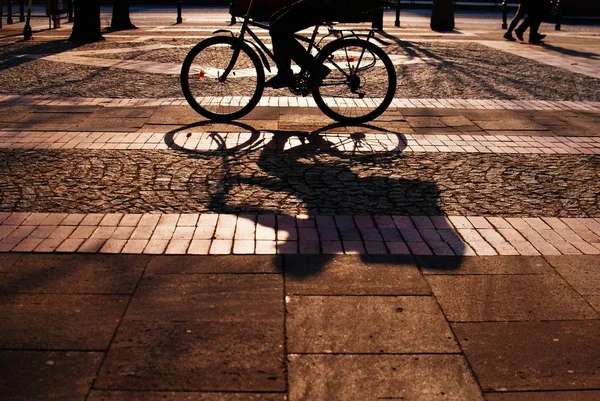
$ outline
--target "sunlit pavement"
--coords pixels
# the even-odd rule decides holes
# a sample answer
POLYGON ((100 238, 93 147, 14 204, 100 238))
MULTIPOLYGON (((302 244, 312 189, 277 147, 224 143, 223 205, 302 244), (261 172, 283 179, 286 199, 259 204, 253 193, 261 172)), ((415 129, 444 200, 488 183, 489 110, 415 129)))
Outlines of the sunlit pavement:
MULTIPOLYGON (((501 13, 457 12, 457 30, 449 35, 430 31, 424 11, 402 11, 402 28, 393 28, 394 13, 386 14, 385 29, 396 40, 389 50, 402 77, 397 96, 386 114, 364 127, 339 126, 321 114, 311 98, 295 97, 285 91, 266 92, 258 108, 242 120, 227 124, 204 121, 186 104, 177 85, 178 67, 188 48, 230 19, 223 9, 184 10, 184 25, 175 25, 175 8, 133 8, 132 20, 140 29, 106 34, 107 42, 78 48, 61 47, 71 27, 35 32, 33 43, 14 43, 22 23, 0 29, 0 266, 0 392, 3 400, 328 400, 584 401, 600 399, 600 135, 599 26, 564 23, 560 33, 544 23, 548 39, 544 47, 502 41, 501 13)), ((33 29, 43 29, 44 20, 36 20, 33 29)))

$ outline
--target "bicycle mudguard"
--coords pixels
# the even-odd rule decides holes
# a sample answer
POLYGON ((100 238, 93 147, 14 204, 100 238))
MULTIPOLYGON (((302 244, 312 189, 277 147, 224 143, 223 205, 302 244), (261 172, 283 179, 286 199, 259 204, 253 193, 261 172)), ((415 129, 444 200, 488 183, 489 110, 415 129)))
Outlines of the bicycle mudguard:
POLYGON ((251 45, 258 54, 262 62, 264 67, 266 68, 268 72, 271 72, 271 68, 270 63, 269 63, 267 58, 261 48, 253 42, 252 41, 244 40, 245 43, 251 45))
MULTIPOLYGON (((254 42, 243 39, 245 43, 251 45, 251 46, 258 54, 263 64, 263 65, 267 70, 267 71, 271 72, 271 67, 269 62, 263 51, 254 43, 254 42)), ((232 36, 230 37, 236 38, 235 34, 230 30, 220 29, 219 30, 215 30, 213 33, 214 35, 222 33, 226 33, 230 35, 232 36)))
POLYGON ((221 33, 227 33, 231 35, 233 37, 235 37, 234 33, 231 30, 219 29, 212 32, 213 36, 214 35, 221 33))

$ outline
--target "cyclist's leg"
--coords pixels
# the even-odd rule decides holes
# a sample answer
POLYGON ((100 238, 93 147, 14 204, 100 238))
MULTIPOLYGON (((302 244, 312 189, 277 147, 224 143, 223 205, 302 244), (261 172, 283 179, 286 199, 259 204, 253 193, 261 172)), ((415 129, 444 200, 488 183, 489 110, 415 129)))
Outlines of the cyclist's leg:
POLYGON ((306 50, 294 37, 294 33, 320 23, 326 17, 330 10, 325 10, 320 0, 301 0, 282 10, 282 12, 275 14, 270 26, 270 34, 272 39, 275 58, 279 70, 290 71, 291 59, 303 69, 312 70, 316 67, 314 58, 306 50))

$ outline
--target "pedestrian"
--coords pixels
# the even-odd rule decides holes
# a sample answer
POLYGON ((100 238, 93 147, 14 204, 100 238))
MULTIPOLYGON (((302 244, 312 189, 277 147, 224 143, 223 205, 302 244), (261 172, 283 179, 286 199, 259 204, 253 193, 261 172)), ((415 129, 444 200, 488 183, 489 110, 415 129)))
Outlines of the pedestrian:
POLYGON ((517 11, 508 28, 505 34, 503 35, 504 39, 511 41, 516 41, 512 34, 513 30, 515 30, 516 26, 527 13, 528 5, 528 0, 519 0, 519 5, 517 11))
POLYGON ((524 41, 524 33, 529 27, 529 43, 534 44, 539 44, 547 35, 539 33, 539 28, 542 22, 546 0, 528 0, 528 9, 527 11, 528 15, 518 28, 517 27, 514 31, 519 40, 524 41))

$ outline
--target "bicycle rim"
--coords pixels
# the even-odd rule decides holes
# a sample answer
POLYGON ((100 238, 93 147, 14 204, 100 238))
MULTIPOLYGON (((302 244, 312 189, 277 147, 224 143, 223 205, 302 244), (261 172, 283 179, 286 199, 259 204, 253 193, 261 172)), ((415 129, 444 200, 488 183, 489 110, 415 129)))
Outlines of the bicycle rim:
POLYGON ((242 45, 239 55, 233 68, 225 80, 220 79, 231 60, 233 56, 236 39, 228 37, 215 37, 204 40, 194 47, 187 56, 183 64, 180 78, 183 92, 186 99, 192 108, 200 114, 210 119, 219 120, 230 120, 237 119, 245 115, 255 107, 262 95, 264 87, 264 72, 260 61, 255 53, 246 45, 242 45))
POLYGON ((342 122, 360 123, 374 119, 383 113, 391 103, 395 94, 397 78, 394 66, 383 50, 374 44, 360 39, 350 39, 332 43, 329 48, 325 48, 319 59, 332 71, 313 92, 313 97, 319 108, 332 119, 342 122))

